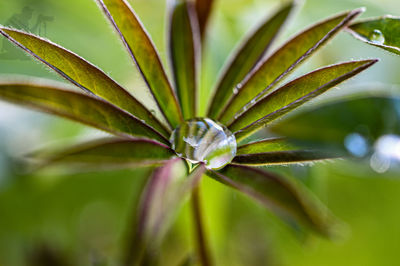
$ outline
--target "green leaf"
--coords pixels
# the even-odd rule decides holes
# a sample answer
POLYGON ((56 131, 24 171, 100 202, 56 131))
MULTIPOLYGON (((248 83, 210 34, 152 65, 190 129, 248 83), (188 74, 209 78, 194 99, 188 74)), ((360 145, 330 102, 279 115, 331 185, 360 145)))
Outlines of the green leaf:
POLYGON ((349 32, 356 38, 371 45, 384 49, 395 54, 400 55, 400 17, 395 17, 387 15, 382 17, 365 20, 356 23, 349 26, 347 30, 349 32))
POLYGON ((195 0, 196 9, 197 13, 199 27, 202 40, 204 39, 205 31, 206 33, 206 28, 212 9, 214 2, 214 0, 195 0))
POLYGON ((51 86, 32 83, 12 83, 0 81, 0 99, 4 100, 49 113, 64 117, 111 133, 119 136, 126 137, 138 136, 153 139, 166 144, 169 144, 168 140, 143 122, 119 108, 101 99, 51 86))
POLYGON ((210 105, 208 117, 213 118, 220 112, 230 98, 233 90, 255 66, 258 61, 262 59, 262 58, 268 50, 280 31, 292 10, 294 6, 294 2, 291 2, 283 7, 270 18, 260 25, 256 31, 247 39, 235 53, 224 72, 215 90, 215 94, 210 105))
POLYGON ((358 61, 347 62, 322 68, 307 74, 286 84, 258 102, 248 110, 238 117, 228 128, 235 133, 235 137, 239 141, 250 135, 270 122, 303 104, 321 94, 345 80, 350 78, 374 64, 378 60, 362 60, 358 61))
MULTIPOLYGON (((127 265, 144 265, 139 262, 144 261, 151 260, 151 254, 158 249, 163 236, 171 222, 171 220, 190 193, 197 185, 205 171, 205 166, 201 164, 187 177, 187 169, 184 160, 178 158, 171 160, 161 168, 158 168, 150 179, 142 195, 138 216, 138 225, 136 234, 131 246, 127 260, 127 265)), ((155 265, 151 263, 147 265, 155 265)))
POLYGON ((260 99, 268 93, 281 81, 298 66, 336 35, 341 30, 346 26, 358 15, 363 11, 360 9, 356 9, 321 22, 302 32, 290 40, 258 66, 256 70, 237 86, 238 93, 233 95, 228 104, 219 115, 218 120, 225 124, 232 120, 236 113, 252 100, 255 102, 260 99))
POLYGON ((141 120, 145 120, 147 124, 151 126, 158 131, 165 137, 169 137, 169 131, 136 99, 102 71, 92 64, 75 54, 49 41, 34 35, 20 31, 8 28, 0 27, 0 33, 26 52, 46 65, 66 79, 83 90, 94 94, 102 98, 127 111, 141 120))
POLYGON ((374 144, 381 136, 391 134, 400 135, 400 97, 364 97, 354 99, 336 102, 313 108, 306 110, 287 119, 281 121, 270 128, 273 132, 288 137, 292 141, 299 145, 331 151, 348 155, 349 150, 351 155, 361 157, 370 153, 374 144))
POLYGON ((291 150, 295 149, 295 146, 287 142, 288 141, 284 138, 271 138, 267 139, 256 141, 242 145, 237 148, 237 155, 241 155, 259 153, 265 152, 280 151, 284 151, 291 150))
POLYGON ((293 180, 257 169, 243 166, 233 165, 229 165, 218 172, 214 171, 208 171, 208 174, 216 180, 222 183, 232 187, 240 191, 257 200, 279 216, 286 220, 299 222, 324 235, 331 236, 335 234, 335 228, 337 224, 334 218, 328 210, 303 186, 293 180))
POLYGON ((296 164, 303 163, 320 161, 322 160, 338 158, 339 156, 335 154, 312 150, 287 150, 283 151, 277 151, 263 152, 250 154, 238 155, 233 159, 232 164, 248 165, 255 166, 280 165, 296 164))
POLYGON ((156 50, 149 36, 133 10, 127 2, 123 0, 96 0, 113 26, 116 30, 130 54, 132 58, 138 67, 153 96, 166 119, 173 128, 177 127, 183 120, 181 110, 167 77, 156 50))
POLYGON ((171 159, 175 154, 169 147, 150 140, 142 139, 133 139, 105 138, 107 139, 96 140, 70 147, 57 152, 55 151, 43 150, 33 153, 28 157, 38 160, 45 165, 56 163, 74 163, 83 166, 95 167, 96 171, 105 168, 116 168, 138 166, 148 166, 159 165, 167 160, 171 159))
POLYGON ((169 46, 170 56, 174 79, 175 83, 175 87, 182 110, 184 119, 186 120, 196 116, 197 100, 197 71, 200 48, 199 31, 195 13, 196 12, 192 3, 185 0, 173 0, 173 6, 171 14, 171 18, 169 42, 169 46))

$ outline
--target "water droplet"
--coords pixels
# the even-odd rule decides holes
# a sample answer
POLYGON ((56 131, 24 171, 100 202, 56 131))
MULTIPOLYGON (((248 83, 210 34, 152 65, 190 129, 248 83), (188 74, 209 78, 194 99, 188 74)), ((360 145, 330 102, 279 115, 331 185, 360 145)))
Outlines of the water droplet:
POLYGON ((253 98, 250 102, 252 105, 256 103, 256 100, 254 99, 253 98))
POLYGON ((156 114, 156 111, 153 109, 150 110, 150 111, 153 116, 157 115, 156 114))
POLYGON ((376 29, 372 31, 369 37, 369 38, 372 43, 379 44, 383 44, 385 42, 385 38, 383 34, 380 30, 376 29))
POLYGON ((235 86, 239 89, 241 89, 242 88, 242 84, 240 83, 239 83, 235 86))
POLYGON ((236 87, 234 87, 232 91, 233 91, 233 94, 237 94, 238 92, 238 88, 236 87))
POLYGON ((205 163, 207 168, 212 169, 219 169, 230 163, 236 154, 237 146, 235 136, 224 126, 208 118, 194 118, 186 121, 173 130, 170 139, 171 144, 177 155, 186 159, 192 163, 197 163, 201 162, 205 163))

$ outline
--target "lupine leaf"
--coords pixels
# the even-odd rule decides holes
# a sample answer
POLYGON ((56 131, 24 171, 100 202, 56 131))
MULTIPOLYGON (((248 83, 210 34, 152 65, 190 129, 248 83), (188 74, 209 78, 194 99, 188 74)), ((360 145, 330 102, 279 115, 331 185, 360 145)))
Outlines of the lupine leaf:
POLYGON ((294 6, 294 2, 291 2, 282 8, 270 18, 260 25, 256 31, 245 41, 237 52, 233 56, 228 66, 225 70, 216 88, 214 96, 209 109, 208 117, 213 118, 220 112, 230 98, 233 90, 237 84, 241 82, 245 77, 255 66, 258 61, 262 59, 263 56, 267 51, 275 39, 294 6))
POLYGON ((192 118, 196 116, 197 98, 197 74, 196 74, 200 49, 199 30, 194 7, 191 2, 184 0, 171 0, 173 3, 171 18, 169 45, 170 56, 174 79, 175 83, 175 87, 182 110, 183 116, 185 120, 192 118))
POLYGON ((237 140, 239 141, 243 139, 275 119, 281 116, 323 93, 329 89, 359 73, 378 61, 376 60, 362 60, 343 63, 322 68, 294 80, 278 89, 260 101, 236 119, 229 127, 235 134, 237 140))
POLYGON ((400 17, 386 16, 382 16, 384 17, 374 18, 355 23, 349 26, 347 30, 356 38, 369 44, 386 50, 396 54, 400 56, 400 17))
POLYGON ((291 144, 284 138, 270 138, 268 139, 267 139, 256 141, 239 146, 238 146, 236 154, 239 155, 251 154, 258 153, 266 152, 279 151, 284 151, 291 150, 295 149, 295 146, 291 144))
POLYGON ((195 0, 195 2, 200 31, 201 37, 203 40, 204 38, 205 32, 209 17, 211 13, 214 2, 214 0, 195 0))
POLYGON ((0 27, 0 33, 26 52, 45 64, 57 73, 75 85, 87 92, 89 92, 101 97, 108 101, 132 114, 136 117, 144 121, 162 134, 167 137, 169 134, 168 130, 136 99, 102 71, 93 65, 77 55, 49 41, 25 32, 8 28, 0 27))
POLYGON ((347 25, 358 15, 363 11, 360 9, 356 9, 323 21, 299 34, 285 44, 258 66, 256 70, 250 75, 237 87, 238 93, 233 96, 227 105, 219 115, 218 120, 225 124, 232 120, 236 113, 253 100, 255 102, 264 96, 273 89, 275 85, 288 75, 292 71, 302 62, 315 52, 347 25))
POLYGON ((295 141, 298 145, 332 151, 346 155, 350 154, 359 157, 365 156, 371 152, 375 142, 381 137, 385 135, 400 135, 400 97, 363 97, 354 99, 332 103, 306 110, 287 119, 281 121, 270 128, 273 132, 288 137, 291 141, 295 141))
POLYGON ((0 82, 0 99, 36 109, 49 113, 61 116, 111 133, 117 135, 126 137, 139 136, 156 140, 163 143, 168 144, 168 140, 146 124, 119 108, 103 100, 87 95, 49 86, 38 84, 0 82))
POLYGON ((286 220, 299 222, 326 236, 332 236, 335 232, 335 220, 328 210, 312 195, 308 192, 306 188, 299 183, 284 177, 257 169, 243 166, 233 165, 229 165, 218 172, 209 170, 208 175, 220 182, 236 189, 255 199, 286 220))
POLYGON ((108 138, 106 139, 96 140, 81 144, 58 151, 40 150, 30 155, 29 157, 40 161, 41 164, 47 165, 55 163, 75 163, 81 166, 85 166, 94 167, 101 170, 103 167, 120 168, 122 167, 158 165, 167 160, 171 159, 175 154, 169 147, 153 141, 144 139, 132 139, 108 138))
POLYGON ((179 125, 183 120, 181 110, 167 77, 156 50, 149 36, 138 18, 128 3, 124 0, 96 0, 113 26, 115 28, 139 69, 152 94, 166 119, 173 128, 179 125))
POLYGON ((319 151, 309 150, 287 150, 283 151, 275 151, 256 153, 250 154, 238 155, 233 159, 232 164, 249 165, 255 166, 278 165, 282 165, 302 163, 312 162, 330 159, 338 158, 338 156, 332 153, 328 153, 319 151))
POLYGON ((171 160, 162 167, 158 168, 150 179, 142 195, 138 216, 138 227, 136 235, 133 240, 127 260, 127 265, 144 265, 139 262, 145 260, 151 260, 150 255, 159 246, 161 239, 170 223, 172 218, 182 204, 185 199, 189 195, 193 188, 197 185, 205 171, 205 166, 201 163, 188 177, 185 162, 181 159, 177 158, 171 160))

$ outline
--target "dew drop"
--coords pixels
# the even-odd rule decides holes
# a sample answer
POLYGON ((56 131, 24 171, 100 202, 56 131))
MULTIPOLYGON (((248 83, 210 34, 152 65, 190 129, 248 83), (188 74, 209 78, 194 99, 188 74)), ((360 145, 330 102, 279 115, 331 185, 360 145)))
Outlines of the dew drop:
POLYGON ((236 87, 234 87, 232 91, 233 91, 233 94, 237 94, 238 92, 238 88, 236 87))
POLYGON ((194 118, 186 121, 173 130, 170 139, 171 144, 173 149, 177 155, 186 159, 192 163, 197 163, 201 162, 205 163, 207 168, 212 169, 219 169, 230 163, 235 156, 237 147, 235 136, 224 126, 208 118, 194 118))
POLYGON ((385 42, 385 38, 383 34, 380 30, 376 29, 372 31, 369 37, 369 38, 372 43, 379 44, 383 44, 385 42))

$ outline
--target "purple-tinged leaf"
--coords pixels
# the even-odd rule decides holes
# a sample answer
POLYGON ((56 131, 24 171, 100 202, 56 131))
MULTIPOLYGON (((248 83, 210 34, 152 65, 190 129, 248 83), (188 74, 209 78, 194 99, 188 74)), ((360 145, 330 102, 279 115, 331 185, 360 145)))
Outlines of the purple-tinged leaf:
POLYGON ((400 55, 400 17, 395 17, 387 15, 382 17, 369 19, 358 22, 351 25, 347 29, 348 33, 349 32, 356 38, 371 45, 384 49, 390 52, 395 54, 400 55))
POLYGON ((13 43, 35 58, 49 67, 68 81, 87 92, 92 93, 108 101, 132 114, 139 119, 143 120, 149 125, 158 131, 165 137, 169 137, 169 131, 153 116, 151 112, 129 93, 97 67, 75 54, 49 41, 34 35, 17 30, 8 28, 0 27, 0 33, 13 43))
POLYGON ((197 13, 199 27, 202 40, 203 40, 206 32, 206 29, 209 18, 214 4, 214 0, 195 0, 196 9, 197 13))
POLYGON ((197 103, 197 74, 200 49, 199 28, 195 10, 192 2, 184 0, 170 0, 172 5, 169 36, 169 50, 174 79, 175 87, 182 111, 185 120, 196 117, 197 103))
POLYGON ((322 68, 307 74, 286 84, 258 102, 245 112, 238 117, 230 124, 229 129, 234 132, 237 140, 240 141, 266 125, 277 118, 293 110, 303 104, 325 92, 329 89, 361 72, 377 62, 377 60, 363 60, 361 61, 355 61, 347 62, 322 68))
POLYGON ((5 100, 10 102, 67 118, 111 133, 123 137, 131 137, 133 136, 153 139, 165 144, 169 144, 169 141, 152 128, 125 111, 99 98, 75 92, 52 86, 44 85, 37 83, 4 82, 0 81, 0 99, 5 100))
POLYGON ((248 38, 235 53, 223 73, 215 90, 215 94, 212 100, 209 108, 208 117, 215 118, 225 106, 227 102, 231 97, 236 85, 240 83, 246 76, 256 65, 256 63, 260 61, 268 50, 282 28, 289 15, 294 7, 294 3, 292 2, 283 7, 270 18, 260 25, 254 33, 248 37, 248 38))
POLYGON ((327 236, 331 236, 335 234, 337 222, 327 208, 320 203, 306 188, 299 183, 284 177, 257 169, 243 166, 234 165, 230 165, 219 171, 208 171, 208 175, 220 182, 234 188, 255 199, 285 220, 292 222, 294 221, 299 222, 321 234, 327 236))
POLYGON ((187 168, 184 160, 177 158, 169 161, 162 167, 156 169, 143 192, 139 208, 138 219, 138 224, 137 231, 129 250, 129 254, 126 259, 128 265, 143 265, 139 262, 149 260, 153 251, 158 249, 161 240, 171 222, 171 220, 185 200, 190 194, 192 190, 196 187, 206 169, 203 164, 198 165, 188 177, 187 174, 187 168))
POLYGON ((116 30, 140 71, 162 113, 172 128, 177 127, 183 120, 181 109, 169 82, 166 74, 156 50, 148 34, 134 12, 130 5, 124 0, 96 0, 113 26, 116 30))
POLYGON ((306 59, 330 40, 341 30, 345 27, 364 10, 357 9, 336 16, 327 20, 323 21, 300 33, 286 43, 269 57, 258 64, 257 68, 248 75, 245 80, 236 86, 237 94, 234 94, 223 111, 219 113, 218 120, 222 123, 226 124, 234 118, 237 113, 253 100, 254 103, 270 92, 273 88, 306 59))

